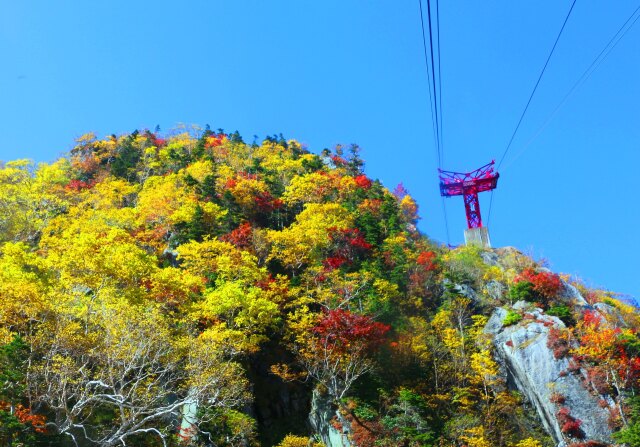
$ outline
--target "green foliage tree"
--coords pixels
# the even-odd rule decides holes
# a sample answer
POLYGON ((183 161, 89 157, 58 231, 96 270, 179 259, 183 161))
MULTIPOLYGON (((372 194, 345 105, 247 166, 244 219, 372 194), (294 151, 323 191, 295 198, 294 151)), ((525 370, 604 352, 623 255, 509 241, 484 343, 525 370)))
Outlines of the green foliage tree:
POLYGON ((137 164, 141 159, 141 150, 135 144, 138 133, 139 132, 135 131, 125 139, 116 150, 116 154, 110 165, 110 171, 113 176, 122 178, 128 180, 133 180, 135 179, 137 164))
POLYGON ((631 417, 628 425, 618 432, 613 434, 613 437, 617 442, 626 444, 630 447, 640 447, 640 397, 634 396, 627 401, 631 409, 631 417))
POLYGON ((422 396, 408 389, 399 389, 396 402, 390 406, 387 415, 382 419, 382 423, 386 429, 394 433, 393 439, 398 445, 433 446, 435 441, 433 434, 428 422, 428 415, 429 413, 427 404, 422 396))
POLYGON ((22 397, 24 390, 24 381, 25 365, 28 357, 29 347, 19 335, 15 335, 10 342, 4 345, 0 346, 0 401, 18 403, 22 397))

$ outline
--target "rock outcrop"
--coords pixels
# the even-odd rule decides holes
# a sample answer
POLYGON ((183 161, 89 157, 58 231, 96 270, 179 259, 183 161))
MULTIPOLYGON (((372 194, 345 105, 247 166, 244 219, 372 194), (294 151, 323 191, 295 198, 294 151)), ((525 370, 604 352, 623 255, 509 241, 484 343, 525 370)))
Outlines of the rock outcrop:
POLYGON ((309 422, 315 433, 319 435, 322 441, 326 447, 351 447, 346 430, 348 424, 335 409, 330 400, 314 389, 311 404, 311 411, 309 415, 309 422), (336 418, 344 430, 338 430, 332 422, 336 418))
MULTIPOLYGON (((545 429, 560 446, 564 446, 570 438, 567 427, 559 422, 558 413, 562 407, 569 409, 572 420, 580 420, 579 428, 584 439, 606 442, 610 442, 611 432, 608 426, 608 411, 599 406, 600 398, 592 395, 582 384, 579 371, 572 373, 568 371, 570 364, 568 358, 556 359, 552 350, 548 348, 549 332, 551 327, 561 328, 565 326, 558 318, 544 315, 540 309, 533 309, 528 312, 531 317, 517 324, 505 327, 502 322, 508 311, 503 308, 497 308, 486 325, 485 332, 492 335, 496 357, 509 386, 516 389, 528 399, 536 410, 545 429), (557 396, 562 396, 563 401, 560 405, 557 396)), ((522 307, 528 304, 519 301, 514 307, 522 307)))

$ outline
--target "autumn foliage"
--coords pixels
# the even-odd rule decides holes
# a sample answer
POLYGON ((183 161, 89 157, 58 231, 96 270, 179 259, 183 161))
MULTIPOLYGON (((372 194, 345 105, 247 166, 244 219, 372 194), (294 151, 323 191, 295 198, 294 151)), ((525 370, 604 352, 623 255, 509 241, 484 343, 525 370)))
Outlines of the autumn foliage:
POLYGON ((561 431, 568 436, 575 438, 580 439, 584 438, 584 432, 580 428, 582 421, 571 416, 571 410, 567 407, 561 407, 558 411, 556 415, 561 428, 561 431))
POLYGON ((372 245, 367 242, 360 231, 356 228, 329 228, 328 233, 330 244, 328 249, 329 253, 324 263, 328 268, 335 269, 340 267, 345 264, 350 264, 361 257, 368 251, 372 249, 372 245))
POLYGON ((6 402, 0 401, 0 411, 7 413, 13 414, 18 422, 33 430, 36 433, 46 433, 46 419, 43 415, 33 414, 31 410, 25 407, 21 404, 16 405, 15 407, 6 402))
POLYGON ((562 289, 562 283, 558 275, 551 272, 541 271, 537 272, 531 268, 525 268, 514 281, 516 283, 524 281, 530 282, 533 286, 533 290, 545 298, 550 299, 556 297, 562 289))
MULTIPOLYGON (((521 300, 536 302, 572 325, 562 329, 549 319, 549 346, 558 360, 569 357, 570 373, 582 377, 592 394, 600 393, 615 427, 634 426, 625 396, 638 392, 640 353, 635 312, 603 293, 589 295, 594 304, 607 298, 612 315, 591 309, 584 312, 563 301, 563 280, 522 255, 463 246, 451 250, 427 238, 417 229, 418 205, 403 185, 392 192, 365 174, 357 145, 315 152, 278 134, 247 145, 239 134, 185 126, 165 135, 145 130, 99 138, 93 134, 82 135, 68 154, 51 164, 17 160, 0 166, 0 445, 58 445, 203 446, 316 445, 307 423, 309 408, 324 408, 355 447, 396 446, 539 447, 550 443, 520 397, 507 388, 485 328, 493 308, 521 300), (486 254, 498 260, 487 266, 486 254)), ((557 416, 566 437, 575 440, 581 436, 581 424, 556 396, 557 416)), ((532 309, 511 311, 513 328, 536 322, 532 309)), ((521 346, 509 340, 506 345, 513 353, 521 346)))
POLYGON ((349 311, 340 309, 336 309, 325 312, 321 319, 312 329, 313 333, 332 351, 338 355, 354 354, 358 352, 367 352, 371 353, 385 341, 385 336, 391 327, 387 325, 374 321, 369 317, 361 315, 355 314, 349 311))
POLYGON ((252 239, 252 227, 248 222, 244 222, 238 226, 238 227, 227 234, 220 237, 220 239, 224 241, 232 244, 239 248, 244 249, 251 247, 252 239))

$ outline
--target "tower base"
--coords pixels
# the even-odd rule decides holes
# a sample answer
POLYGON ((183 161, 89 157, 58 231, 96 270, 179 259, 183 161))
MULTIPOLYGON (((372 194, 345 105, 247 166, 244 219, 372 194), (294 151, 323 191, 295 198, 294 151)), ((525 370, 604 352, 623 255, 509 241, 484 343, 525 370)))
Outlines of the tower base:
POLYGON ((488 229, 487 227, 478 227, 476 228, 471 228, 465 229, 464 236, 466 245, 477 245, 483 248, 491 248, 491 246, 488 229))

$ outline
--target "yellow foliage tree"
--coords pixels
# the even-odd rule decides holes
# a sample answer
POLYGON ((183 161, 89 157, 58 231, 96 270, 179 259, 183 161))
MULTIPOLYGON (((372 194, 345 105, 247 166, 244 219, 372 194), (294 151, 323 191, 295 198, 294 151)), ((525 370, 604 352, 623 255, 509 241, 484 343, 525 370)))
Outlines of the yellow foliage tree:
POLYGON ((324 444, 313 442, 310 438, 288 434, 276 447, 324 447, 324 444))
POLYGON ((513 445, 513 447, 542 447, 542 446, 541 442, 533 438, 529 437, 529 438, 524 439, 513 445))
POLYGON ((273 246, 268 259, 277 259, 286 267, 296 271, 313 260, 320 260, 323 250, 329 245, 329 229, 345 229, 352 225, 353 217, 344 207, 337 203, 328 203, 324 204, 310 203, 305 205, 304 210, 297 215, 295 221, 291 226, 280 231, 272 230, 267 232, 267 237, 273 246))
POLYGON ((42 164, 37 167, 30 160, 18 160, 7 163, 0 168, 0 241, 28 241, 33 242, 49 221, 65 206, 66 202, 62 197, 62 191, 68 180, 69 163, 63 159, 51 165, 42 164))

